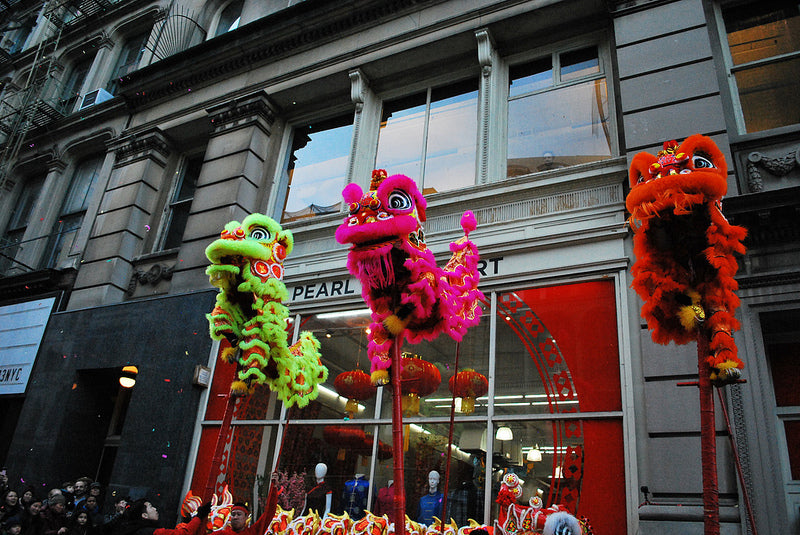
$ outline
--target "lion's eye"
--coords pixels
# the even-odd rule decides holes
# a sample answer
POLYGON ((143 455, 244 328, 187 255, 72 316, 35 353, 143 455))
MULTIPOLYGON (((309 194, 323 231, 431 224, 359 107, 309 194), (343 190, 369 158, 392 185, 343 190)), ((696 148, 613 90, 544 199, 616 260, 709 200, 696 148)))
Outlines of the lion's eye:
POLYGON ((253 227, 250 232, 250 237, 257 240, 270 240, 270 235, 269 231, 265 228, 261 227, 253 227))
POLYGON ((406 210, 412 207, 411 197, 404 191, 400 190, 394 190, 389 194, 388 199, 388 208, 396 210, 406 210))
POLYGON ((715 168, 715 165, 707 158, 698 155, 694 155, 692 159, 692 164, 695 169, 710 168, 715 168))

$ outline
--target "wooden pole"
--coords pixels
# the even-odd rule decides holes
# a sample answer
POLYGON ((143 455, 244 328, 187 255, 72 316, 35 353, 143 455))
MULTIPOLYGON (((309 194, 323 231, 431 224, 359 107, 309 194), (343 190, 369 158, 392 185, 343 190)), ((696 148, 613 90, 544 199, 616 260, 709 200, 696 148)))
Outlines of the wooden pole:
POLYGON ((405 535, 405 511, 406 507, 404 477, 403 423, 401 379, 401 367, 402 363, 401 346, 402 333, 392 340, 392 359, 391 372, 392 394, 392 409, 393 413, 392 422, 394 473, 394 511, 395 527, 394 534, 399 535, 405 535))
POLYGON ((719 497, 716 458, 716 441, 714 407, 713 388, 710 377, 710 366, 707 359, 709 354, 709 337, 705 329, 699 327, 697 337, 700 407, 701 449, 703 496, 704 535, 719 535, 720 531, 719 506, 719 497))

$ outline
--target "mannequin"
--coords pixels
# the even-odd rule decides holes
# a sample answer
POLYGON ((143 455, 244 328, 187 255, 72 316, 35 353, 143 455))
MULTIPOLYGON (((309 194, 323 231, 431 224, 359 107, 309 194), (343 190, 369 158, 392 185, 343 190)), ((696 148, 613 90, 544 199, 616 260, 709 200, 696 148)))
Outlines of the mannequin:
POLYGON ((442 504, 443 496, 442 492, 438 491, 438 487, 440 479, 440 475, 437 471, 433 470, 428 474, 428 483, 429 489, 428 494, 422 496, 419 501, 418 514, 417 521, 430 526, 433 522, 433 517, 442 518, 442 504))
POLYGON ((352 519, 357 520, 364 517, 368 499, 369 483, 364 474, 357 473, 353 479, 346 482, 342 497, 342 508, 352 519))
POLYGON ((325 481, 325 477, 328 469, 326 464, 322 463, 318 463, 315 468, 315 476, 316 484, 306 493, 306 502, 304 514, 309 514, 313 509, 322 519, 330 513, 332 505, 332 491, 325 481))
POLYGON ((394 522, 394 492, 393 480, 388 480, 387 485, 379 490, 376 503, 375 512, 378 515, 386 515, 390 524, 394 522))

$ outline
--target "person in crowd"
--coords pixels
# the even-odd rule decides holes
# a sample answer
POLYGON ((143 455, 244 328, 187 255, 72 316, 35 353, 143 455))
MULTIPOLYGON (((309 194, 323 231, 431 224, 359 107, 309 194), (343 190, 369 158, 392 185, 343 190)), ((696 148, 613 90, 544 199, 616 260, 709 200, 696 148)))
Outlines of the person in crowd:
POLYGON ((43 535, 65 535, 68 531, 68 519, 66 513, 66 499, 62 493, 57 493, 48 498, 48 506, 43 515, 43 535))
POLYGON ((65 497, 65 511, 67 514, 72 511, 74 503, 74 482, 68 481, 63 483, 61 490, 61 494, 65 497))
POLYGON ((89 494, 89 490, 92 480, 87 477, 81 477, 74 482, 74 498, 71 511, 77 511, 82 505, 84 501, 89 494))
POLYGON ((19 517, 13 516, 5 521, 2 525, 3 535, 21 535, 22 531, 21 523, 19 517))
POLYGON ((0 504, 0 524, 13 517, 19 518, 22 508, 21 504, 19 502, 19 497, 17 492, 12 489, 8 489, 5 493, 0 504))
POLYGON ((196 514, 188 523, 182 523, 173 529, 160 527, 158 510, 149 500, 144 498, 135 501, 126 511, 119 531, 120 535, 201 535, 205 533, 205 527, 211 506, 210 502, 205 503, 198 507, 196 514))
POLYGON ((84 511, 88 513, 90 524, 94 527, 99 527, 103 522, 103 517, 100 510, 97 497, 90 494, 86 498, 76 510, 76 513, 80 511, 84 511))
MULTIPOLYGON (((35 493, 35 489, 30 485, 25 487, 20 498, 20 502, 23 508, 27 507, 31 502, 34 498, 35 493)), ((23 528, 24 530, 24 525, 23 528)))
POLYGON ((70 526, 67 535, 95 535, 95 530, 91 523, 89 513, 84 509, 77 509, 70 520, 70 526))
POLYGON ((42 506, 43 502, 34 494, 30 502, 26 505, 24 507, 21 517, 22 530, 25 535, 43 535, 43 527, 42 506))
POLYGON ((92 482, 89 488, 89 495, 95 497, 97 502, 98 512, 102 514, 103 502, 104 504, 103 496, 103 492, 102 485, 98 482, 92 482))
POLYGON ((264 511, 254 524, 248 527, 247 522, 250 512, 246 504, 239 502, 233 504, 231 511, 228 526, 215 532, 215 535, 264 535, 267 531, 270 524, 276 513, 278 497, 284 488, 278 488, 278 472, 272 472, 270 480, 270 487, 267 500, 267 504, 264 511))
POLYGON ((114 507, 113 511, 105 515, 104 515, 100 531, 104 535, 110 535, 115 532, 121 524, 125 512, 128 505, 131 501, 129 496, 117 496, 114 503, 114 507))

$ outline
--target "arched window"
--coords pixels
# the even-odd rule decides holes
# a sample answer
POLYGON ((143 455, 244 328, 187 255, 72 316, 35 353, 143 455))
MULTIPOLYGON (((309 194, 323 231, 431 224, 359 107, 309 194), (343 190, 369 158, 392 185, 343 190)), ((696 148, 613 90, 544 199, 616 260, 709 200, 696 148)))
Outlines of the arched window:
POLYGON ((240 21, 241 14, 243 6, 243 0, 233 0, 222 10, 214 35, 214 37, 218 36, 238 28, 240 21))

